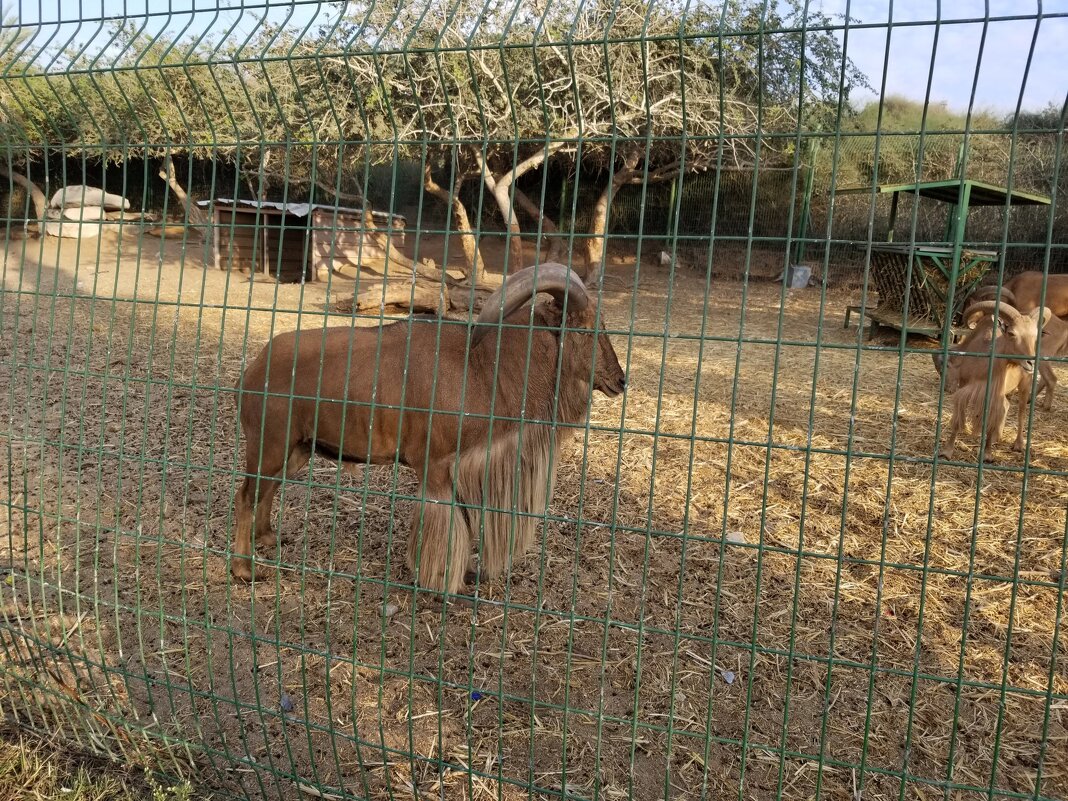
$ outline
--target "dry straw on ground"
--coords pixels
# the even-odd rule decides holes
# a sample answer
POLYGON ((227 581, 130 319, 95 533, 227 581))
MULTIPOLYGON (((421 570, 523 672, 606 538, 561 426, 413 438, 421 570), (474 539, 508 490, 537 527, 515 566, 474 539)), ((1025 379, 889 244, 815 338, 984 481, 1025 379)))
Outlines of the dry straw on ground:
POLYGON ((361 797, 529 798, 529 792, 619 798, 767 797, 888 798, 941 796, 940 781, 1032 796, 1068 797, 1068 662, 1059 626, 1065 582, 1065 397, 1035 417, 1028 475, 1006 470, 1023 462, 1002 445, 978 485, 975 466, 931 465, 939 385, 927 355, 855 349, 856 333, 840 328, 847 295, 807 290, 782 297, 779 285, 714 280, 706 306, 704 276, 647 265, 614 265, 603 309, 631 378, 625 400, 595 399, 590 428, 565 448, 541 550, 518 563, 509 580, 482 585, 475 606, 414 598, 402 555, 414 481, 402 468, 341 469, 324 461, 283 489, 278 568, 252 588, 230 583, 225 557, 236 473, 233 380, 272 331, 318 324, 335 299, 318 287, 277 286, 199 268, 193 251, 167 241, 150 254, 127 236, 75 254, 46 251, 39 242, 9 243, 0 308, 0 400, 10 512, 1 523, 13 574, 3 586, 5 708, 75 733, 88 745, 178 767, 192 759, 199 782, 226 790, 298 798, 314 783, 361 797))

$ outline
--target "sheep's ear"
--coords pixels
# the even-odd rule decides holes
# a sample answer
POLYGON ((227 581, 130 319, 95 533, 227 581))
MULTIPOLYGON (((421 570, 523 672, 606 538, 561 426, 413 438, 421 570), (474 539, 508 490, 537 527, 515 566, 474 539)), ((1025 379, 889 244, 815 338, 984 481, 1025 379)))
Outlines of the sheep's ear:
POLYGON ((1043 307, 1040 309, 1036 308, 1029 313, 1029 317, 1036 322, 1039 329, 1044 329, 1048 323, 1052 316, 1052 311, 1047 307, 1043 307))

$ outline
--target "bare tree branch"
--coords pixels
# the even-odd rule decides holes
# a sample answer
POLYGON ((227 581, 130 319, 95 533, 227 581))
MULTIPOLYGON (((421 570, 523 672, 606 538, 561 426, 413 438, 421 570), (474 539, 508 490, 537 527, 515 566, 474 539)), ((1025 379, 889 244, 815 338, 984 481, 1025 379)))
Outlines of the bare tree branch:
POLYGON ((36 184, 20 173, 14 170, 0 167, 0 176, 8 177, 16 184, 22 187, 29 193, 35 209, 38 220, 44 220, 46 216, 47 206, 47 200, 43 192, 36 184))
POLYGON ((203 228, 207 223, 206 215, 192 202, 179 182, 174 168, 171 154, 168 151, 158 172, 159 177, 164 180, 183 206, 187 222, 204 237, 205 234, 203 228))

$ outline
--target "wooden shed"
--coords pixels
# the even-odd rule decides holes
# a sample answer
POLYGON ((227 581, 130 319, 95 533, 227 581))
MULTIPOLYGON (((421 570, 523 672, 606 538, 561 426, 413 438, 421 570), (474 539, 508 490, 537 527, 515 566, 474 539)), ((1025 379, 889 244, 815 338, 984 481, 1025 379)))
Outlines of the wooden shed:
POLYGON ((358 267, 368 263, 382 266, 387 258, 387 249, 400 248, 404 244, 405 218, 396 214, 316 204, 275 202, 219 198, 199 205, 210 205, 214 262, 218 269, 264 274, 282 281, 326 280, 333 267, 347 265, 358 267))

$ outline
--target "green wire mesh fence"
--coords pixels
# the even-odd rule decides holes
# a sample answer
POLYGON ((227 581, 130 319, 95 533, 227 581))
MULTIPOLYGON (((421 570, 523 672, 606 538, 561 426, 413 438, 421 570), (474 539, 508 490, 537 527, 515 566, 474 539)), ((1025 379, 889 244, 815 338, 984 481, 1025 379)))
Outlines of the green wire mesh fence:
POLYGON ((6 721, 73 748, 193 783, 198 797, 515 799, 1068 798, 1068 658, 1062 628, 1068 567, 1064 401, 1049 383, 1068 349, 1064 48, 1068 8, 1058 4, 941 4, 915 10, 868 2, 467 2, 127 3, 6 5, 0 41, 0 186, 6 235, 0 294, 0 442, 3 454, 0 702, 6 721), (1010 415, 1005 443, 982 433, 1015 387, 1022 416, 1010 415), (955 408, 971 398, 973 429, 945 450, 955 408), (970 330, 968 305, 1007 288, 970 330))

